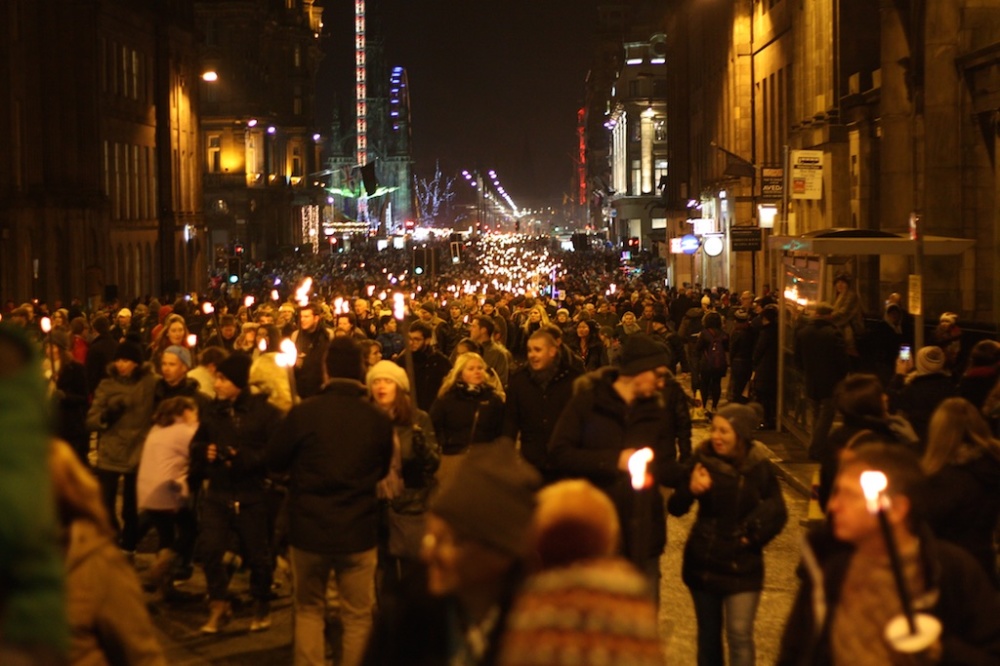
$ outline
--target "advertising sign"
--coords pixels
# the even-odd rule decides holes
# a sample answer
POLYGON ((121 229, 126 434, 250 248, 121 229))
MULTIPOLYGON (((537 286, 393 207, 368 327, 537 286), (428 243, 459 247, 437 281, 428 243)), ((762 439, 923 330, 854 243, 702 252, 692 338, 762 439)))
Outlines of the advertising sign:
POLYGON ((784 169, 780 167, 763 167, 761 170, 761 200, 766 201, 779 201, 783 198, 784 180, 784 169))
POLYGON ((793 150, 791 154, 791 198, 795 199, 814 200, 822 200, 824 156, 823 151, 807 150, 793 150))
POLYGON ((730 228, 729 232, 730 244, 730 250, 734 252, 758 251, 762 250, 761 231, 758 227, 746 226, 734 227, 730 228))

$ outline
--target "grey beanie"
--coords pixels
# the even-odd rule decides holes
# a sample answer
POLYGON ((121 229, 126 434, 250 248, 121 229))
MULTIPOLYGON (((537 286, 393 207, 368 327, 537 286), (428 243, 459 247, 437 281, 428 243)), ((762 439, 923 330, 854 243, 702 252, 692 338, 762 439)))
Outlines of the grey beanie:
POLYGON ((757 428, 761 420, 761 414, 751 406, 737 403, 730 403, 718 410, 715 415, 726 419, 740 439, 749 444, 752 441, 754 432, 757 428))

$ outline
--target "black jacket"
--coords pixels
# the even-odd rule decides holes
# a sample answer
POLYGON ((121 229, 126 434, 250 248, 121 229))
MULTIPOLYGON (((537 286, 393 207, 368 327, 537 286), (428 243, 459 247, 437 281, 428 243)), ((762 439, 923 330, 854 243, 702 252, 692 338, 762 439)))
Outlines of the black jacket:
POLYGON ((997 583, 996 558, 993 547, 994 531, 1000 517, 1000 462, 988 453, 978 458, 960 465, 947 465, 927 479, 924 491, 921 495, 925 500, 922 506, 922 513, 936 536, 963 548, 975 558, 993 581, 997 583))
POLYGON ((429 411, 436 398, 444 379, 451 370, 451 364, 446 357, 428 346, 423 350, 413 353, 407 350, 396 359, 397 364, 406 369, 406 355, 411 354, 413 361, 414 378, 414 395, 419 409, 429 411))
POLYGON ((274 431, 279 427, 282 415, 278 409, 268 403, 266 394, 250 394, 247 388, 233 401, 215 399, 201 416, 201 424, 193 440, 191 448, 191 476, 209 479, 209 490, 204 496, 206 501, 249 504, 263 501, 266 470, 264 462, 265 448, 274 431), (221 454, 214 462, 207 462, 207 445, 215 443, 221 454), (236 450, 234 456, 227 453, 228 446, 236 450))
POLYGON ((89 431, 86 425, 86 419, 89 408, 87 374, 83 365, 73 361, 61 365, 56 382, 55 406, 56 414, 56 434, 73 445, 78 450, 83 450, 89 443, 89 431))
POLYGON ((118 346, 119 342, 108 333, 95 337, 89 344, 85 366, 87 374, 88 387, 93 392, 101 381, 108 377, 107 368, 111 363, 118 346))
POLYGON ((311 333, 300 329, 294 332, 291 337, 295 343, 301 363, 295 368, 296 387, 298 395, 304 399, 317 394, 323 386, 323 367, 325 354, 332 336, 328 329, 320 322, 311 333))
POLYGON ((811 320, 797 332, 795 343, 795 366, 804 372, 805 396, 816 401, 833 397, 834 388, 847 374, 848 362, 845 344, 838 328, 829 320, 817 318, 811 320))
POLYGON ((523 457, 540 471, 547 480, 551 479, 548 461, 548 445, 560 414, 572 396, 574 380, 582 373, 565 363, 557 360, 558 366, 553 377, 543 384, 536 374, 526 365, 512 374, 507 392, 502 434, 512 442, 516 441, 520 433, 520 450, 523 457))
MULTIPOLYGON (((622 450, 649 447, 654 451, 654 462, 651 470, 657 485, 674 486, 682 471, 676 457, 675 427, 662 394, 627 405, 612 386, 619 375, 617 368, 606 368, 583 376, 576 380, 573 395, 556 424, 549 448, 549 460, 553 471, 563 477, 584 478, 608 494, 615 504, 621 525, 631 526, 636 500, 628 474, 618 469, 618 460, 622 450)), ((647 504, 642 509, 649 517, 648 530, 642 535, 646 542, 642 552, 634 552, 633 529, 623 528, 624 551, 636 562, 660 555, 666 543, 665 517, 662 499, 658 492, 645 493, 647 504)))
POLYGON ((504 401, 488 385, 482 385, 476 390, 471 390, 463 385, 457 384, 433 402, 429 413, 443 454, 450 455, 461 453, 471 444, 490 443, 502 435, 505 406, 504 401))
POLYGON ((908 379, 896 374, 889 388, 890 404, 891 412, 899 411, 910 422, 918 437, 922 450, 926 448, 928 427, 930 419, 937 407, 946 399, 957 395, 957 389, 950 376, 941 373, 921 374, 908 379))
POLYGON ((708 440, 697 448, 688 464, 685 476, 669 500, 668 508, 671 515, 681 516, 687 513, 696 499, 700 506, 685 548, 682 577, 689 588, 727 595, 763 589, 763 549, 783 528, 787 520, 787 512, 779 482, 762 446, 751 443, 745 459, 738 467, 730 460, 718 456, 708 440), (696 497, 690 491, 690 473, 696 463, 701 463, 711 474, 712 486, 706 493, 696 497))
POLYGON ((368 401, 366 388, 359 382, 347 379, 333 379, 319 393, 292 408, 282 426, 274 434, 267 448, 267 464, 274 471, 290 473, 289 489, 290 541, 292 546, 314 553, 345 554, 361 552, 375 547, 377 538, 378 508, 376 485, 388 472, 393 452, 393 425, 386 414, 368 401))
POLYGON ((753 366, 755 390, 766 395, 776 395, 778 388, 778 324, 775 322, 761 327, 758 332, 753 355, 753 366))
MULTIPOLYGON (((914 608, 935 616, 942 624, 942 664, 985 665, 1000 664, 1000 605, 995 590, 973 558, 956 546, 937 540, 925 529, 920 534, 922 559, 927 591, 914 600, 914 608)), ((825 666, 832 663, 829 630, 853 553, 853 547, 833 538, 827 525, 807 534, 802 563, 799 567, 800 586, 785 628, 777 665, 825 666)))

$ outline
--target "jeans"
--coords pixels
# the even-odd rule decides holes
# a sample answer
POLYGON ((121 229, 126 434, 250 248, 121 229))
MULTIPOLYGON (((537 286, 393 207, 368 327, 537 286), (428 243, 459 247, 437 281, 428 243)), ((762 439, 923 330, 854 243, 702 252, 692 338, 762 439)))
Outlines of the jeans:
POLYGON ((251 595, 257 601, 267 601, 270 597, 273 574, 272 561, 269 552, 269 537, 266 504, 262 501, 231 507, 227 502, 212 500, 202 501, 200 547, 210 600, 225 600, 230 578, 223 560, 230 543, 230 534, 235 531, 239 537, 251 573, 250 584, 251 595))
POLYGON ((722 645, 723 622, 729 651, 729 666, 755 666, 754 627, 755 615, 761 592, 755 591, 726 595, 691 589, 698 629, 698 666, 725 666, 722 645))
POLYGON ((726 371, 710 370, 702 369, 700 378, 701 386, 701 394, 704 407, 708 409, 711 402, 711 410, 715 411, 721 398, 721 383, 726 371))
POLYGON ((101 489, 103 503, 109 515, 112 525, 119 534, 119 546, 126 551, 134 552, 138 541, 138 516, 136 488, 137 472, 126 473, 97 469, 96 473, 101 489), (119 523, 116 508, 116 503, 118 492, 119 477, 124 479, 122 494, 122 519, 119 523))
POLYGON ((168 549, 177 553, 182 563, 190 563, 197 534, 197 523, 194 513, 191 509, 184 507, 175 512, 156 510, 147 510, 146 514, 153 525, 158 535, 159 549, 168 549))
POLYGON ((834 421, 836 411, 833 397, 816 400, 810 400, 813 414, 813 430, 809 450, 809 455, 812 460, 819 461, 825 460, 829 453, 827 440, 834 421))
POLYGON ((295 613, 294 630, 294 666, 325 666, 325 643, 324 636, 327 582, 332 569, 335 576, 340 602, 340 615, 343 626, 343 658, 338 666, 357 666, 361 663, 371 629, 375 596, 374 583, 377 560, 377 549, 344 555, 314 553, 293 547, 289 549, 294 582, 293 600, 295 613))

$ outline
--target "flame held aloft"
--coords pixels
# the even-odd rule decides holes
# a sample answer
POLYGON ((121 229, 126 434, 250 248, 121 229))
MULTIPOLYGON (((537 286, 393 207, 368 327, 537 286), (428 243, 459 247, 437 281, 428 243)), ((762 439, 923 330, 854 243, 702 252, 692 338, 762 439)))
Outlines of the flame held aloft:
POLYGON ((860 483, 865 496, 867 508, 872 513, 876 513, 881 507, 884 499, 882 494, 887 487, 887 478, 885 474, 879 471, 868 470, 862 473, 860 477, 860 483))

